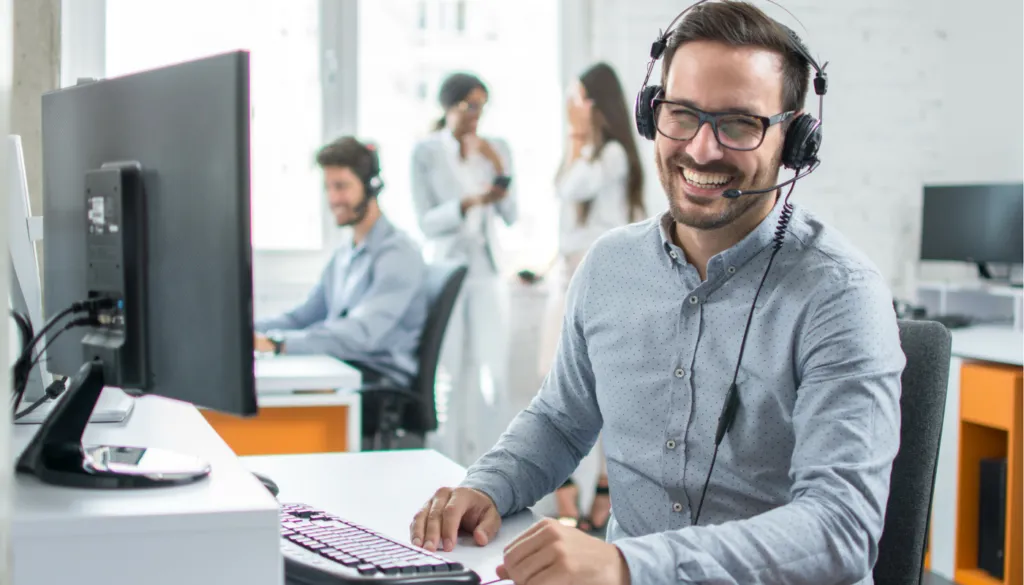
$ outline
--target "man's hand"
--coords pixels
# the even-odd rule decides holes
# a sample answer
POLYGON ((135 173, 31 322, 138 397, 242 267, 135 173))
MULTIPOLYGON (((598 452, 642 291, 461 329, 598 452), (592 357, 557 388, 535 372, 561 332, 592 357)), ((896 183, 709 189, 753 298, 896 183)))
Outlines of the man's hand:
POLYGON ((504 553, 504 564, 497 567, 497 576, 502 579, 509 579, 518 585, 631 585, 628 567, 617 547, 602 540, 592 537, 577 529, 564 526, 553 519, 547 518, 538 522, 507 546, 504 553))
POLYGON ((436 551, 440 548, 447 552, 453 551, 460 528, 473 534, 476 544, 483 547, 496 536, 502 520, 491 498, 480 491, 468 488, 440 488, 416 515, 410 527, 411 542, 415 546, 420 546, 429 551, 436 551))
POLYGON ((274 351, 274 344, 265 336, 261 334, 254 334, 254 347, 255 351, 263 353, 270 353, 274 351))

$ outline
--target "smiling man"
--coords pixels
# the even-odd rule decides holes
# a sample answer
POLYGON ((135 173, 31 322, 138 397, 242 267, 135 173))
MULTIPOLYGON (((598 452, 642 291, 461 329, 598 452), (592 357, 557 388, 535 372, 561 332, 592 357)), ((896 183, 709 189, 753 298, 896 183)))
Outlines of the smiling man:
POLYGON ((376 198, 382 188, 377 152, 351 137, 343 137, 321 148, 316 159, 322 170, 327 202, 338 226, 350 228, 346 238, 336 251, 313 289, 302 304, 285 314, 256 322, 255 347, 257 351, 293 354, 326 354, 348 362, 361 370, 366 382, 386 377, 403 384, 408 383, 417 373, 416 353, 427 312, 426 299, 422 292, 427 268, 418 246, 405 234, 393 226, 381 212, 376 198))
POLYGON ((450 550, 460 529, 472 533, 478 545, 493 540, 503 516, 522 510, 561 485, 603 431, 613 512, 605 542, 547 519, 537 524, 507 547, 500 573, 520 585, 565 584, 869 584, 878 551, 893 459, 898 450, 900 377, 905 364, 889 290, 876 268, 837 232, 800 207, 786 213, 777 188, 788 132, 809 118, 801 118, 811 67, 795 37, 752 5, 741 2, 706 2, 691 10, 669 36, 662 66, 662 91, 651 101, 657 169, 670 206, 664 215, 608 233, 593 246, 571 283, 557 358, 537 397, 513 422, 495 447, 471 467, 461 487, 440 489, 413 520, 410 538, 428 549, 450 550), (716 447, 720 417, 732 421, 716 447), (728 190, 767 191, 726 198, 728 190), (774 256, 776 229, 785 236, 774 256))

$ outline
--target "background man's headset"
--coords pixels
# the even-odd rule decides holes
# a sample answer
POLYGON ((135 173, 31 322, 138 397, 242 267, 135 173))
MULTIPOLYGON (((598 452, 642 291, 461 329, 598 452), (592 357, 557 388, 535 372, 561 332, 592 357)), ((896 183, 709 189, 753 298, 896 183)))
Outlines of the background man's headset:
MULTIPOLYGON (((796 181, 814 171, 820 163, 817 156, 822 136, 821 126, 823 97, 827 89, 827 76, 824 70, 827 62, 820 68, 803 43, 792 29, 776 21, 776 25, 787 33, 792 51, 804 58, 815 71, 813 85, 815 93, 819 96, 818 117, 803 113, 788 123, 782 150, 781 164, 795 172, 793 178, 765 189, 748 190, 728 189, 722 195, 728 198, 774 192, 783 186, 790 185, 773 239, 773 250, 756 292, 747 318, 731 383, 719 417, 712 460, 709 467, 693 523, 697 525, 721 442, 734 420, 740 404, 737 380, 750 326, 758 298, 774 259, 782 244, 793 209, 788 200, 796 181)), ((639 135, 652 141, 657 133, 653 100, 664 95, 661 85, 648 85, 655 62, 663 55, 676 24, 692 9, 711 0, 702 0, 681 11, 651 45, 650 59, 643 85, 637 96, 635 106, 635 121, 639 135)), ((781 8, 775 1, 766 0, 781 8)))
POLYGON ((363 144, 369 156, 369 164, 365 174, 360 172, 363 168, 358 169, 360 179, 364 186, 364 197, 354 210, 357 217, 357 222, 362 221, 368 208, 369 201, 377 197, 384 188, 384 184, 380 176, 381 169, 380 168, 379 155, 375 144, 363 144))

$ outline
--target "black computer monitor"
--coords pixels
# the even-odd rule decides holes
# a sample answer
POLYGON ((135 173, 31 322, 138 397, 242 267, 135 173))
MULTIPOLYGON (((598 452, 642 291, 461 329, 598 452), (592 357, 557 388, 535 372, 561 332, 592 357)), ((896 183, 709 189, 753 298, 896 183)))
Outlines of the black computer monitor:
POLYGON ((19 461, 19 469, 53 483, 105 487, 162 485, 194 481, 210 471, 205 462, 144 448, 137 450, 113 447, 82 451, 80 434, 103 385, 117 386, 134 395, 155 394, 238 415, 257 413, 254 373, 250 216, 249 54, 239 51, 46 93, 42 98, 44 197, 44 314, 49 320, 79 302, 81 317, 92 324, 62 332, 49 347, 46 365, 51 373, 73 377, 66 392, 19 461))
POLYGON ((1000 184, 955 185, 930 185, 924 187, 920 255, 920 260, 955 261, 977 263, 982 277, 991 278, 988 264, 1022 264, 1024 258, 1024 183, 1004 183, 1000 184))

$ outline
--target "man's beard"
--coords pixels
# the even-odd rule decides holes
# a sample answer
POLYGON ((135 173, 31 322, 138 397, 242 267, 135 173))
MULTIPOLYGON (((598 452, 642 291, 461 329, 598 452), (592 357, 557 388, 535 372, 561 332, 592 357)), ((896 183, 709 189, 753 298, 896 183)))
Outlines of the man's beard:
POLYGON ((713 214, 696 212, 683 209, 680 201, 683 197, 692 204, 707 210, 708 202, 691 200, 685 193, 685 182, 679 170, 681 166, 699 172, 727 174, 739 178, 740 189, 757 189, 770 187, 775 184, 778 172, 778 161, 774 159, 768 168, 774 170, 773 177, 757 176, 750 182, 737 168, 723 163, 715 163, 708 165, 700 165, 683 152, 678 152, 665 164, 660 154, 655 157, 659 178, 668 199, 669 211, 674 221, 692 228, 702 230, 715 230, 731 224, 761 202, 763 196, 775 196, 772 192, 759 195, 741 195, 736 198, 728 199, 723 196, 726 205, 713 214))

